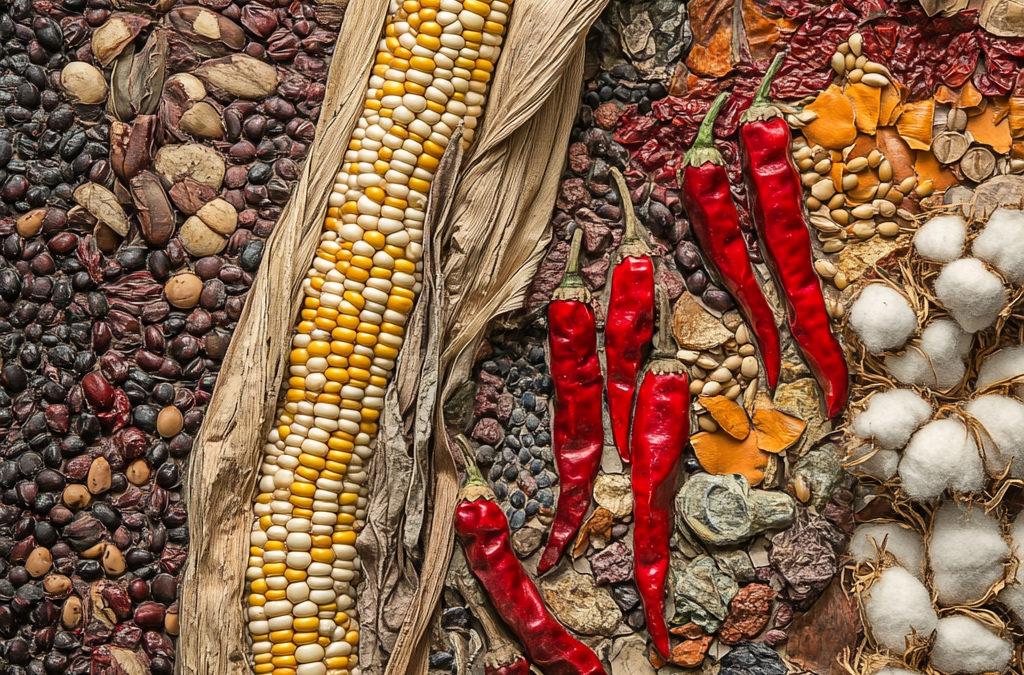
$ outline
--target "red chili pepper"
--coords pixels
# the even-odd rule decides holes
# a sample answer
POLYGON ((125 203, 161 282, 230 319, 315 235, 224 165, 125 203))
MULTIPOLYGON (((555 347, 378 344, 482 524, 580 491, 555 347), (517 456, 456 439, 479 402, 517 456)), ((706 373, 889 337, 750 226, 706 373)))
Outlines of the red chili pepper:
MULTIPOLYGON (((531 661, 546 675, 598 675, 606 672, 598 658, 588 647, 572 637, 547 609, 535 585, 526 573, 511 547, 508 521, 472 460, 467 457, 469 479, 463 489, 455 514, 455 531, 469 567, 489 596, 498 614, 518 637, 531 661)), ((523 667, 513 663, 511 672, 518 672, 523 667)))
POLYGON ((664 619, 665 587, 670 559, 670 540, 673 529, 672 510, 683 451, 689 437, 690 400, 688 379, 682 366, 675 358, 674 341, 671 336, 671 314, 667 293, 658 287, 659 313, 659 348, 644 375, 638 392, 632 426, 631 453, 633 462, 631 476, 634 504, 634 576, 643 605, 647 629, 657 650, 667 659, 670 654, 669 633, 664 619))
POLYGON ((600 467, 603 444, 602 396, 603 380, 598 356, 594 313, 588 304, 589 295, 578 272, 582 230, 578 229, 574 235, 567 271, 559 288, 555 290, 548 312, 550 348, 550 370, 555 390, 555 410, 553 424, 553 448, 559 476, 560 491, 550 535, 538 565, 538 573, 542 574, 555 565, 581 525, 589 506, 595 480, 600 467))
POLYGON ((744 172, 751 204, 753 219, 765 253, 765 258, 786 298, 788 319, 793 337, 825 395, 827 415, 832 418, 844 408, 849 394, 849 374, 842 346, 832 332, 819 280, 814 270, 810 236, 804 218, 803 193, 800 178, 790 154, 791 133, 779 110, 771 104, 768 95, 772 80, 782 63, 781 53, 772 63, 749 109, 744 112, 740 134, 743 151, 744 172))
POLYGON ((751 328, 764 365, 767 382, 770 388, 775 388, 781 368, 781 348, 773 311, 766 299, 754 273, 740 228, 737 210, 730 191, 729 180, 721 153, 714 146, 712 132, 714 123, 729 94, 723 92, 714 102, 702 123, 696 140, 684 158, 684 167, 677 177, 681 182, 683 204, 702 252, 722 283, 735 300, 742 315, 751 328))
POLYGON ((638 375, 649 351, 654 321, 654 270, 649 248, 641 237, 639 224, 633 210, 628 188, 620 172, 612 167, 612 174, 619 190, 625 218, 625 235, 616 254, 616 262, 613 271, 605 331, 605 345, 608 407, 616 446, 623 461, 630 462, 629 445, 629 426, 638 375))

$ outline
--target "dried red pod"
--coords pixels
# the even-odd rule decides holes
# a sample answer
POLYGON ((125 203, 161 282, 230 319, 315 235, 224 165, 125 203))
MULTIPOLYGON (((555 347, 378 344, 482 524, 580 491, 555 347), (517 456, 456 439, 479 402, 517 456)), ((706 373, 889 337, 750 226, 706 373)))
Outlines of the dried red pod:
MULTIPOLYGON (((111 639, 111 645, 115 647, 119 647, 125 650, 134 650, 138 645, 141 640, 143 632, 139 627, 130 622, 122 622, 115 627, 113 635, 111 639)), ((144 653, 131 652, 125 653, 123 652, 119 654, 119 659, 130 659, 138 661, 140 664, 148 660, 144 653)), ((148 668, 143 667, 139 670, 134 672, 149 672, 148 668)), ((121 672, 133 672, 121 670, 121 672)))
POLYGON ((141 604, 135 609, 134 618, 135 622, 140 626, 144 628, 161 628, 163 624, 165 610, 164 606, 156 602, 148 601, 141 604))
POLYGON ((76 481, 84 479, 88 472, 92 462, 92 458, 88 455, 82 455, 69 459, 64 465, 63 472, 67 479, 76 481))
POLYGON ((123 429, 115 436, 115 442, 126 460, 132 460, 142 456, 148 447, 148 440, 146 434, 138 428, 129 426, 123 429))
POLYGON ((130 124, 115 120, 111 121, 110 131, 111 139, 111 163, 114 173, 125 185, 135 176, 150 167, 152 161, 154 139, 157 129, 157 117, 153 115, 140 115, 130 124))
POLYGON ((188 552, 183 549, 171 546, 167 546, 164 550, 161 556, 161 565, 169 574, 177 574, 184 564, 188 552))
POLYGON ((26 561, 28 557, 35 547, 34 537, 30 536, 14 544, 9 555, 12 563, 22 563, 26 561))
POLYGON ((299 52, 301 45, 299 38, 290 31, 283 29, 279 29, 269 37, 266 48, 268 56, 275 61, 284 61, 295 59, 299 52))
POLYGON ((131 616, 132 608, 132 603, 127 591, 124 587, 116 583, 103 583, 101 590, 101 594, 106 603, 114 612, 119 620, 123 620, 131 616))
MULTIPOLYGON (((169 637, 152 630, 144 632, 142 639, 142 645, 146 654, 152 658, 159 656, 167 658, 172 658, 174 653, 174 647, 169 637)), ((162 627, 162 616, 161 618, 161 629, 162 627)))
POLYGON ((277 29, 279 24, 277 14, 274 10, 256 2, 252 2, 243 6, 239 19, 242 25, 252 33, 261 38, 265 39, 271 36, 277 29))
POLYGON ((94 546, 101 541, 106 530, 101 522, 89 515, 84 515, 75 520, 64 529, 64 538, 76 551, 81 552, 94 546))
POLYGON ((143 494, 137 487, 130 485, 124 492, 112 498, 110 501, 111 506, 120 509, 132 509, 137 507, 142 502, 143 494))
POLYGON ((175 228, 175 216, 169 199, 158 176, 150 171, 142 171, 130 178, 130 189, 140 223, 142 236, 151 246, 163 246, 170 240, 175 228))
POLYGON ((110 410, 114 403, 115 390, 101 373, 93 372, 88 374, 83 378, 82 383, 83 389, 87 400, 94 408, 104 411, 110 410))
POLYGON ((115 352, 109 352, 101 357, 100 362, 100 371, 108 381, 114 384, 121 384, 126 380, 130 369, 124 358, 119 354, 115 352))
POLYGON ((174 184, 169 191, 170 200, 183 212, 187 215, 194 215, 202 206, 216 198, 217 193, 208 186, 190 178, 186 178, 182 181, 174 184))
POLYGON ((101 426, 108 434, 113 433, 126 425, 130 417, 130 413, 131 405, 126 393, 118 388, 115 392, 114 406, 110 412, 101 413, 97 415, 100 421, 101 426))

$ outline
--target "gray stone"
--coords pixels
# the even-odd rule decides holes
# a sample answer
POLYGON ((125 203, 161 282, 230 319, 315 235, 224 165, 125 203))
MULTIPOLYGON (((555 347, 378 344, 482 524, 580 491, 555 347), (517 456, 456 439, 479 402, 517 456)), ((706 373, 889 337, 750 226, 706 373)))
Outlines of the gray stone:
POLYGON ((555 616, 570 629, 580 634, 610 636, 614 635, 623 618, 622 614, 608 589, 594 586, 593 579, 570 568, 565 567, 550 576, 540 579, 541 590, 545 601, 555 616))

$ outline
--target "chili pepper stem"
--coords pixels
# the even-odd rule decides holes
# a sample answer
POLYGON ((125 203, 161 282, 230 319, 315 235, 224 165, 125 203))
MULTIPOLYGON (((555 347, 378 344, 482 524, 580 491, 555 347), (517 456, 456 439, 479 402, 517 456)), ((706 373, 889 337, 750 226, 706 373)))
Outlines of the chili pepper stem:
POLYGON ((585 285, 579 272, 580 264, 580 252, 583 234, 582 228, 577 228, 573 236, 565 274, 561 283, 555 290, 552 296, 552 300, 573 300, 583 303, 589 303, 591 296, 585 285))
POLYGON ((645 371, 657 374, 685 374, 686 370, 682 363, 676 358, 676 346, 672 328, 672 308, 667 292, 662 286, 655 286, 655 293, 658 304, 658 340, 652 361, 645 371))
POLYGON ((467 501, 476 501, 479 497, 492 501, 496 499, 494 493, 487 484, 472 455, 472 450, 468 440, 460 433, 454 440, 462 454, 466 467, 467 478, 466 482, 460 491, 460 500, 467 501))
POLYGON ((722 92, 714 101, 701 123, 696 139, 690 149, 685 155, 683 165, 698 167, 706 163, 710 163, 723 166, 724 162, 722 155, 714 146, 713 130, 714 124, 729 97, 728 92, 722 92))
POLYGON ((651 255, 651 250, 642 234, 642 228, 636 216, 628 187, 620 171, 613 167, 611 172, 619 192, 623 211, 625 228, 624 235, 616 254, 616 259, 612 268, 628 256, 643 257, 651 255))
POLYGON ((781 110, 773 104, 770 95, 771 84, 778 73, 786 56, 786 52, 779 52, 771 62, 750 106, 741 116, 741 123, 744 124, 755 121, 766 121, 782 116, 781 110))

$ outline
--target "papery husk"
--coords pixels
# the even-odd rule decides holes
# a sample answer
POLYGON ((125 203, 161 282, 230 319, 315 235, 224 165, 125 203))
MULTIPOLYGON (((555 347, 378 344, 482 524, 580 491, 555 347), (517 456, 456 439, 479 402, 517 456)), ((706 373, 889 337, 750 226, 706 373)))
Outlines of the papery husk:
POLYGON ((888 85, 881 90, 880 97, 880 106, 878 120, 878 126, 888 126, 894 124, 902 112, 905 103, 909 92, 905 86, 897 82, 890 81, 888 85))
POLYGON ((758 448, 757 437, 754 433, 748 434, 745 440, 739 441, 723 430, 712 432, 700 432, 691 436, 690 442, 701 465, 708 473, 715 475, 727 475, 735 473, 743 475, 752 487, 760 484, 764 478, 764 470, 768 465, 769 455, 758 448))
POLYGON ((935 103, 934 99, 926 99, 921 101, 905 104, 901 114, 896 123, 896 127, 904 141, 914 150, 928 150, 931 145, 934 110, 935 103))
POLYGON ((1016 139, 1024 138, 1024 97, 1013 96, 1009 99, 1008 104, 1009 109, 1008 118, 1008 122, 1010 130, 1011 138, 1016 139))
POLYGON ((825 148, 838 150, 849 146, 856 140, 857 130, 853 103, 844 94, 838 85, 834 84, 817 96, 813 102, 804 107, 804 111, 814 112, 819 116, 802 130, 809 143, 820 145, 825 148))
POLYGON ((121 12, 115 12, 108 17, 107 21, 93 31, 91 42, 92 51, 100 66, 105 67, 121 54, 124 49, 152 22, 149 18, 136 14, 121 12))
MULTIPOLYGON (((580 0, 517 0, 476 140, 464 159, 445 157, 434 179, 424 236, 424 288, 406 328, 406 342, 385 405, 375 460, 371 463, 366 527, 357 541, 364 572, 357 599, 360 621, 360 668, 365 675, 421 675, 427 672, 431 627, 454 542, 452 515, 458 496, 458 478, 448 435, 446 405, 471 377, 473 358, 487 325, 493 316, 520 307, 550 240, 549 218, 556 198, 583 75, 585 34, 605 4, 580 0), (411 428, 411 452, 404 429, 411 428)), ((181 623, 190 627, 180 636, 177 662, 182 671, 240 675, 247 673, 245 612, 223 610, 241 603, 257 473, 279 388, 286 375, 290 340, 301 299, 301 284, 320 239, 322 222, 335 176, 364 103, 364 92, 389 4, 372 0, 350 1, 335 51, 317 132, 295 193, 298 197, 288 202, 263 255, 268 263, 258 273, 227 355, 191 460, 187 494, 192 542, 181 588, 181 623)))
POLYGON ((955 174, 946 166, 939 163, 933 153, 929 151, 918 151, 914 165, 914 170, 921 182, 928 180, 933 181, 935 192, 942 192, 959 183, 955 174))

